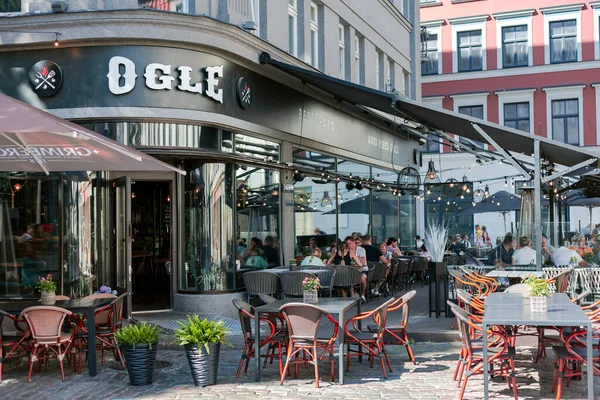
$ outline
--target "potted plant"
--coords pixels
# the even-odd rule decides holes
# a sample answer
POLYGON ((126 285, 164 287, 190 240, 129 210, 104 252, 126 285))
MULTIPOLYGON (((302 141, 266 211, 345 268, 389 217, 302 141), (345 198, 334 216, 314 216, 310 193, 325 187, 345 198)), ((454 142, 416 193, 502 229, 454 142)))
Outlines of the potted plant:
POLYGON ((298 270, 297 269, 297 263, 295 258, 291 258, 293 259, 289 259, 289 263, 290 269, 289 267, 290 271, 298 270))
POLYGON ((438 223, 432 220, 429 220, 425 235, 425 245, 430 255, 430 259, 428 265, 428 271, 431 278, 440 275, 447 275, 446 265, 444 261, 444 256, 446 249, 446 245, 448 234, 447 226, 438 223))
POLYGON ((54 282, 52 274, 49 274, 45 277, 39 277, 39 280, 35 287, 40 290, 41 294, 41 305, 54 305, 56 301, 56 294, 55 296, 56 288, 56 282, 54 282))
POLYGON ((303 302, 311 304, 316 304, 318 301, 318 292, 321 287, 319 278, 310 278, 308 277, 303 280, 302 284, 303 292, 303 302))
POLYGON ((531 312, 547 312, 547 298, 549 293, 548 290, 547 280, 542 277, 538 277, 533 275, 529 275, 528 277, 524 278, 523 283, 527 285, 529 298, 530 298, 530 304, 531 312))
POLYGON ((130 380, 131 385, 135 386, 150 385, 153 381, 154 365, 157 353, 160 328, 154 325, 143 322, 138 324, 134 324, 121 328, 116 331, 116 339, 123 355, 125 359, 126 365, 130 380))
POLYGON ((228 332, 222 321, 209 321, 205 317, 202 321, 199 316, 195 315, 188 315, 188 322, 179 322, 180 328, 175 331, 175 337, 178 341, 180 345, 184 346, 192 374, 193 379, 196 386, 216 385, 221 344, 228 344, 224 338, 228 332))

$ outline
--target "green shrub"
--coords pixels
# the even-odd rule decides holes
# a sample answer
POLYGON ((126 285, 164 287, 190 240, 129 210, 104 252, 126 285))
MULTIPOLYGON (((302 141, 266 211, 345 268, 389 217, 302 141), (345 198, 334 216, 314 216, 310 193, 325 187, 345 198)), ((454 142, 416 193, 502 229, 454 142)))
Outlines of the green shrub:
POLYGON ((178 340, 180 345, 187 345, 189 344, 198 346, 201 355, 203 346, 209 354, 210 351, 208 345, 211 343, 218 343, 227 344, 225 337, 228 332, 222 321, 209 321, 205 317, 202 321, 199 316, 195 314, 191 315, 188 315, 188 322, 179 322, 180 328, 175 331, 175 338, 178 340))
POLYGON ((134 324, 118 329, 116 335, 117 342, 122 345, 133 345, 134 347, 137 345, 147 345, 151 348, 152 343, 158 342, 159 338, 160 330, 158 326, 143 322, 138 324, 134 324))

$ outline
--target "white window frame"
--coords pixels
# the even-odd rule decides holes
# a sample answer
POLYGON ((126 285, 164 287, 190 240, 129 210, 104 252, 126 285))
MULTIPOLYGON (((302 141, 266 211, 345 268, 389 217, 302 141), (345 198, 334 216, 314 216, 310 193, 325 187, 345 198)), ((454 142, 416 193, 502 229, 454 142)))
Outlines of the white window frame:
MULTIPOLYGON (((429 107, 435 107, 441 109, 443 109, 443 100, 446 96, 434 96, 430 97, 423 97, 421 102, 429 107)), ((439 146, 439 152, 443 154, 443 140, 440 138, 438 138, 439 146)), ((432 153, 427 153, 430 154, 434 154, 432 153)))
POLYGON ((406 97, 410 98, 410 78, 411 80, 410 74, 411 76, 410 71, 406 70, 407 69, 402 68, 403 76, 402 75, 403 83, 403 93, 406 97))
MULTIPOLYGON (((502 29, 515 26, 527 25, 528 55, 528 66, 533 66, 533 50, 532 45, 533 41, 532 22, 532 17, 531 15, 527 17, 513 18, 507 18, 497 19, 496 23, 497 53, 497 69, 503 69, 503 46, 502 29)), ((519 68, 518 66, 513 68, 519 68)))
POLYGON ((311 61, 311 65, 317 69, 319 65, 319 36, 318 13, 318 7, 315 3, 311 2, 310 5, 310 16, 311 54, 310 53, 311 61), (313 21, 313 12, 316 19, 313 21), (312 39, 314 35, 314 40, 312 39), (314 54, 314 59, 312 58, 314 54))
POLYGON ((600 21, 599 23, 600 15, 600 1, 595 3, 589 3, 593 8, 593 15, 594 37, 594 59, 596 60, 600 59, 600 21))
POLYGON ((482 42, 482 71, 470 71, 460 72, 463 74, 475 73, 487 70, 487 49, 486 42, 487 38, 486 29, 486 23, 485 19, 480 21, 463 23, 452 22, 452 73, 458 73, 458 63, 459 55, 457 49, 457 36, 459 32, 478 30, 481 30, 482 42))
POLYGON ((544 54, 545 64, 551 64, 550 59, 550 40, 549 36, 550 32, 550 23, 567 20, 575 20, 577 27, 576 31, 577 45, 577 62, 582 62, 582 57, 581 14, 581 9, 576 11, 572 11, 560 13, 556 13, 544 14, 544 54))
MULTIPOLYGON (((596 105, 595 110, 597 110, 600 105, 600 84, 592 84, 593 89, 594 87, 595 93, 595 97, 596 105)), ((596 116, 596 146, 600 145, 600 117, 596 116)))
POLYGON ((375 52, 376 58, 375 56, 376 61, 375 72, 376 79, 375 86, 374 86, 376 90, 381 90, 381 80, 380 61, 383 53, 381 51, 377 50, 375 52))
POLYGON ((537 89, 534 88, 530 89, 502 91, 494 92, 498 97, 499 125, 504 126, 504 108, 505 104, 516 103, 529 103, 529 118, 530 124, 529 129, 529 133, 533 135, 534 133, 534 94, 537 89))
MULTIPOLYGON (((483 120, 487 121, 488 117, 488 110, 487 105, 490 92, 483 92, 481 93, 472 93, 452 95, 449 97, 453 99, 453 110, 455 113, 459 113, 458 108, 468 106, 476 106, 483 105, 483 120)), ((460 135, 454 135, 455 141, 460 141, 460 135)), ((488 144, 484 142, 484 149, 488 149, 488 144)))
MULTIPOLYGON (((298 15, 297 0, 292 0, 294 5, 288 3, 288 22, 290 16, 293 20, 293 49, 289 49, 289 53, 294 56, 298 58, 298 15)), ((289 43, 289 37, 288 40, 289 43)))
MULTIPOLYGON (((438 57, 438 70, 437 75, 441 75, 443 70, 442 67, 442 53, 443 55, 442 48, 442 28, 441 23, 437 22, 436 21, 436 25, 428 25, 426 22, 421 25, 426 28, 429 33, 437 35, 438 51, 437 49, 438 57)), ((431 75, 424 75, 427 76, 433 76, 431 75)))
POLYGON ((346 78, 345 54, 345 26, 339 23, 338 30, 338 36, 339 40, 338 47, 338 53, 340 60, 339 59, 340 75, 340 79, 345 80, 346 78))
POLYGON ((579 130, 579 146, 584 146, 584 131, 583 108, 583 88, 587 85, 577 85, 573 86, 551 87, 541 88, 546 94, 546 112, 547 116, 546 121, 547 122, 546 137, 551 139, 553 138, 552 131, 552 101, 555 100, 578 99, 579 130))
POLYGON ((354 68, 356 72, 356 82, 357 84, 361 84, 360 79, 361 75, 360 62, 360 55, 361 57, 360 50, 360 39, 362 39, 358 36, 354 36, 354 68))

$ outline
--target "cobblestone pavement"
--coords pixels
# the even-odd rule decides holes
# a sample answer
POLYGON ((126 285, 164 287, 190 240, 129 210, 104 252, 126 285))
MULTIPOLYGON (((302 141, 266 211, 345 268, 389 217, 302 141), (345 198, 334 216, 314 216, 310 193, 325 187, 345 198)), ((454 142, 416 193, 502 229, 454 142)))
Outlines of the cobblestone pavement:
MULTIPOLYGON (((360 363, 353 361, 344 386, 330 382, 330 370, 328 365, 323 365, 319 371, 322 378, 320 389, 315 388, 313 370, 299 367, 299 379, 288 378, 281 387, 278 382, 278 370, 276 365, 268 365, 264 371, 263 382, 254 383, 254 366, 251 362, 248 373, 236 380, 235 375, 243 341, 238 335, 232 338, 233 348, 227 347, 221 352, 218 385, 202 388, 194 387, 184 351, 160 349, 158 359, 165 364, 156 370, 154 384, 144 387, 133 387, 129 385, 127 373, 119 369, 113 360, 100 368, 97 377, 89 377, 86 372, 75 375, 69 367, 65 382, 61 382, 57 361, 51 361, 49 369, 33 375, 32 382, 27 384, 25 365, 16 370, 14 360, 6 363, 5 373, 0 388, 0 399, 109 399, 141 398, 146 399, 185 399, 198 398, 231 399, 299 399, 312 398, 345 399, 458 399, 459 390, 452 378, 459 347, 457 343, 418 343, 413 346, 418 362, 416 366, 408 361, 405 349, 390 346, 389 350, 394 370, 387 380, 383 378, 379 367, 370 368, 366 362, 360 363)), ((532 363, 532 348, 519 348, 517 364, 518 369, 517 378, 520 399, 555 398, 550 391, 552 384, 552 359, 546 359, 538 365, 532 363), (540 375, 542 383, 540 392, 540 375)), ((587 399, 585 380, 572 383, 564 392, 562 399, 587 399)), ((495 378, 490 385, 490 398, 510 398, 511 394, 505 382, 495 378)), ((470 379, 465 399, 481 399, 483 391, 481 375, 470 379)), ((596 398, 600 398, 600 379, 595 384, 596 398)))

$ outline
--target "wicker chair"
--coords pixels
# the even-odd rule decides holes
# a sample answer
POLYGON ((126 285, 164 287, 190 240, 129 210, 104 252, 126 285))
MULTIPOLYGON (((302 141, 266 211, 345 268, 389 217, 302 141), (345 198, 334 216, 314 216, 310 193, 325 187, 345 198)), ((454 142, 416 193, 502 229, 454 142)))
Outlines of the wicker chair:
POLYGON ((350 288, 352 294, 355 287, 360 287, 361 282, 362 278, 362 273, 355 268, 350 266, 335 266, 336 272, 335 279, 334 288, 344 288, 342 289, 350 288))
POLYGON ((423 257, 415 257, 413 263, 413 267, 411 272, 416 275, 419 275, 422 285, 423 286, 428 283, 427 279, 428 269, 428 262, 427 258, 423 257))
POLYGON ((369 268, 369 273, 367 279, 367 298, 373 298, 373 292, 375 289, 378 293, 382 283, 386 280, 386 275, 388 271, 387 267, 383 264, 378 262, 368 262, 369 268))
POLYGON ((279 293, 280 289, 280 278, 276 273, 263 271, 257 271, 253 272, 248 272, 243 275, 244 284, 248 295, 248 303, 251 303, 251 296, 257 296, 261 293, 272 295, 279 293))
POLYGON ((42 361, 55 356, 58 360, 60 365, 62 380, 65 381, 63 360, 68 351, 74 336, 74 330, 68 333, 62 332, 62 328, 66 317, 74 314, 70 311, 59 307, 49 306, 35 306, 27 308, 21 312, 21 318, 24 318, 29 326, 33 342, 32 352, 29 357, 29 372, 27 380, 30 382, 34 364, 37 360, 41 371, 42 361))
POLYGON ((280 276, 282 291, 285 297, 302 297, 303 295, 302 283, 304 279, 309 278, 316 279, 316 275, 310 273, 299 271, 293 271, 295 272, 282 273, 280 276))
POLYGON ((298 369, 298 363, 306 364, 307 362, 314 365, 316 387, 319 388, 319 373, 318 366, 319 362, 327 358, 330 362, 332 381, 335 381, 334 354, 334 345, 339 332, 339 325, 326 311, 314 305, 302 303, 289 303, 282 306, 280 310, 286 321, 289 332, 289 337, 287 347, 287 354, 285 366, 281 374, 281 379, 280 383, 283 384, 290 363, 294 363, 296 366, 295 376, 297 377, 298 369), (334 325, 334 331, 332 337, 322 338, 318 338, 318 328, 323 316, 326 316, 330 322, 334 325), (306 361, 306 355, 311 359, 306 361))
POLYGON ((318 276, 320 280, 321 288, 321 292, 327 293, 332 298, 333 284, 335 279, 336 271, 334 267, 324 266, 302 266, 299 270, 314 270, 327 271, 319 274, 318 276))
POLYGON ((400 258, 391 260, 398 263, 397 281, 399 286, 399 290, 401 291, 405 289, 410 290, 411 288, 411 283, 410 278, 412 273, 412 269, 413 259, 408 257, 400 258))
POLYGON ((3 367, 3 362, 9 358, 13 358, 17 359, 18 366, 20 363, 20 359, 27 356, 26 344, 30 337, 30 333, 27 331, 23 332, 19 332, 15 335, 5 335, 2 329, 2 325, 5 318, 12 320, 16 326, 26 322, 0 309, 0 382, 2 381, 3 367))

